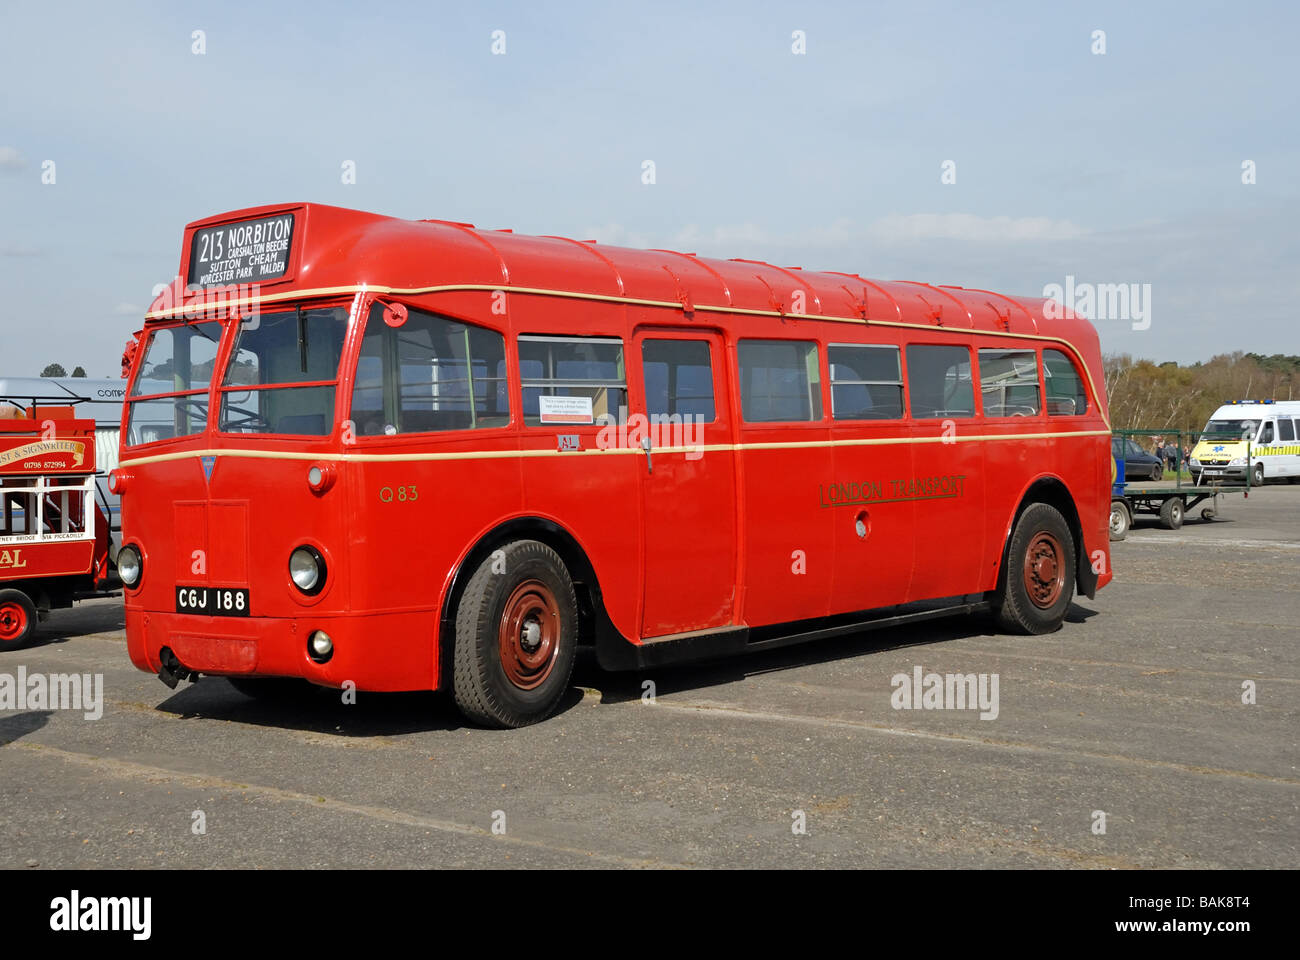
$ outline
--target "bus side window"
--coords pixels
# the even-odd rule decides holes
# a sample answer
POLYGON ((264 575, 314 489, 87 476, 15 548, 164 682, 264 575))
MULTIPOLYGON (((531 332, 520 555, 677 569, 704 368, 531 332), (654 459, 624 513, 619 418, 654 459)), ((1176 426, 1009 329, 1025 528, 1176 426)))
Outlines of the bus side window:
POLYGON ((1071 359, 1063 353, 1054 349, 1044 349, 1043 354, 1043 369, 1046 386, 1046 412, 1051 416, 1084 414, 1088 410, 1087 396, 1083 381, 1071 359))
POLYGON ((498 332, 410 308, 406 324, 391 329, 382 319, 383 306, 376 305, 369 316, 358 362, 350 413, 359 436, 403 434, 506 426, 509 420, 504 337, 498 332))
POLYGON ((738 361, 741 388, 743 420, 752 423, 783 422, 809 422, 822 420, 820 376, 817 345, 811 341, 760 340, 740 340, 738 347, 738 361))
POLYGON ((974 396, 969 348, 951 345, 911 344, 906 347, 910 411, 912 417, 917 419, 938 418, 969 418, 975 415, 974 396))
POLYGON ((643 340, 642 346, 643 372, 646 395, 646 413, 650 416, 698 416, 706 423, 714 421, 715 413, 710 347, 706 340, 643 340))
POLYGON ((980 349, 978 353, 980 377, 984 414, 991 417, 1037 416, 1041 410, 1036 352, 1029 350, 980 349))
POLYGON ((900 419, 903 414, 903 388, 900 363, 900 350, 897 346, 881 345, 831 344, 828 348, 828 361, 831 386, 832 416, 835 420, 900 419))
POLYGON ((622 341, 616 338, 519 335, 518 345, 524 419, 525 425, 534 426, 552 423, 582 424, 615 422, 621 408, 627 407, 627 385, 622 341), (543 403, 542 398, 575 398, 577 403, 543 403))

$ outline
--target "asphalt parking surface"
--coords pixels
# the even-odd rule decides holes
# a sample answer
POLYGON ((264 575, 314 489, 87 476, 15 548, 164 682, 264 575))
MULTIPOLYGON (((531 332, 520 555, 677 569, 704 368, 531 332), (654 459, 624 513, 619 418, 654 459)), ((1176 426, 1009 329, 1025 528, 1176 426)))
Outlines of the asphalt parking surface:
POLYGON ((157 867, 1029 867, 1033 868, 1292 867, 1300 860, 1300 708, 1300 487, 1270 487, 1226 500, 1220 519, 1167 532, 1145 517, 1114 551, 1117 579, 1093 601, 1077 600, 1062 631, 1040 638, 997 636, 979 619, 934 622, 642 676, 606 674, 582 661, 563 711, 543 724, 512 732, 466 728, 447 696, 359 694, 352 706, 331 690, 276 704, 249 699, 215 677, 171 691, 127 661, 120 602, 100 599, 51 616, 33 647, 0 655, 0 673, 103 673, 104 705, 100 720, 63 710, 0 710, 0 868, 157 867), (998 717, 984 720, 975 710, 895 710, 891 677, 924 672, 998 675, 998 717), (1243 682, 1254 681, 1256 703, 1243 704, 1243 682), (654 703, 641 699, 646 679, 656 683, 654 703))

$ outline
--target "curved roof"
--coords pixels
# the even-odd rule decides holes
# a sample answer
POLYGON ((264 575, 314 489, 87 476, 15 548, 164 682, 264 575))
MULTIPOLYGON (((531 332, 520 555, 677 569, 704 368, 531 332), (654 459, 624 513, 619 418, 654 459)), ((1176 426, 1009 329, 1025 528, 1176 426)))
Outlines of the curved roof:
MULTIPOLYGON (((408 220, 317 204, 292 204, 257 207, 211 217, 187 225, 180 274, 186 276, 193 232, 204 227, 290 212, 298 213, 289 272, 283 280, 262 282, 258 290, 261 302, 350 291, 361 285, 398 294, 417 294, 449 288, 527 290, 727 312, 897 322, 927 326, 1060 337, 1080 344, 1097 341, 1092 325, 1062 308, 1047 316, 1044 298, 1012 297, 990 291, 909 281, 870 280, 854 273, 817 272, 745 259, 713 259, 671 250, 640 250, 560 237, 518 235, 508 230, 483 230, 468 224, 438 220, 408 220)), ((147 319, 162 319, 181 310, 165 293, 153 306, 147 319)))

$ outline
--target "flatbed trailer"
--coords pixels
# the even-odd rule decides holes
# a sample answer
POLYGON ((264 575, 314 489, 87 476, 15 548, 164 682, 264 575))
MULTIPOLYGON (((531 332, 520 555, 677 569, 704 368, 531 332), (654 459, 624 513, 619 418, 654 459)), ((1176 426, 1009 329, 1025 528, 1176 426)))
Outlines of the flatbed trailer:
MULTIPOLYGON (((1187 513, 1208 500, 1209 504, 1200 510, 1201 521, 1210 522, 1220 513, 1220 497, 1239 494, 1248 499, 1251 486, 1249 469, 1244 484, 1208 483, 1183 483, 1180 468, 1172 482, 1123 482, 1125 465, 1122 459, 1116 457, 1113 481, 1109 540, 1118 541, 1126 538, 1135 516, 1139 513, 1157 515, 1164 529, 1177 530, 1182 526, 1187 513)), ((1184 437, 1195 436, 1187 431, 1171 431, 1167 429, 1151 430, 1114 430, 1114 436, 1144 436, 1163 435, 1176 437, 1178 446, 1182 450, 1184 437)))

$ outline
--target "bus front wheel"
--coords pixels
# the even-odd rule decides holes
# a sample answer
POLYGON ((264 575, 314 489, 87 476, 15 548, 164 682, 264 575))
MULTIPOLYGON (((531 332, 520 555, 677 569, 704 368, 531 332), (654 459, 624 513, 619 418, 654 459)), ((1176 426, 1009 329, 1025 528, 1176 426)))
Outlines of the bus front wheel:
POLYGON ((39 618, 34 604, 28 595, 22 591, 14 589, 0 590, 0 650, 14 650, 24 645, 31 637, 39 618))
POLYGON ((548 546, 534 540, 512 541, 486 558, 470 579, 456 609, 453 691, 458 708, 471 720, 492 727, 513 728, 541 721, 557 707, 568 686, 576 656, 578 629, 577 601, 572 581, 560 556, 548 546))
POLYGON ((1043 503, 1034 503, 1024 510, 1013 529, 1000 591, 995 602, 998 623, 1004 630, 1035 635, 1050 633, 1059 628, 1072 599, 1076 574, 1075 545, 1068 524, 1054 507, 1043 503))

